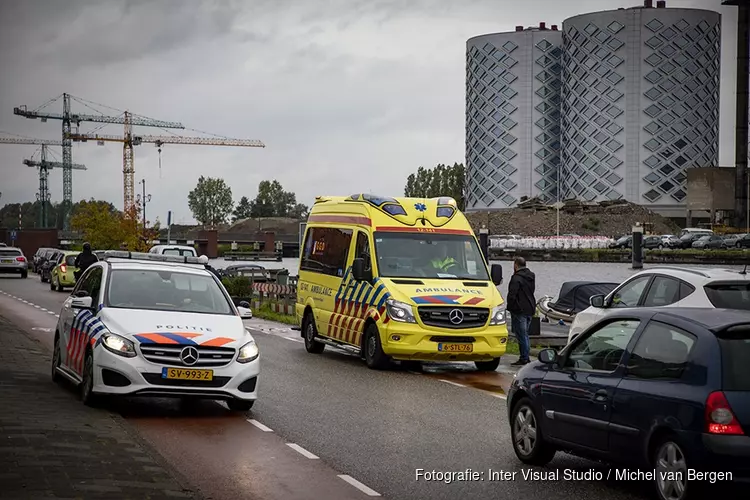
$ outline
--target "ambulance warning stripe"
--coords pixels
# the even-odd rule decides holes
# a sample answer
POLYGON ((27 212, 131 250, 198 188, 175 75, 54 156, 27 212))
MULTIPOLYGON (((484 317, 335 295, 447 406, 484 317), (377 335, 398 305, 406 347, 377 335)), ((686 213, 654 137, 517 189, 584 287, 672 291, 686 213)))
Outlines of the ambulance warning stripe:
POLYGON ((435 228, 420 227, 416 226, 412 227, 408 226, 379 226, 375 230, 386 232, 397 232, 420 233, 444 234, 465 235, 470 235, 472 234, 470 230, 457 229, 435 228))
POLYGON ((312 222, 321 223, 339 223, 371 226, 371 219, 367 217, 361 216, 328 215, 310 215, 308 218, 308 223, 312 222))
POLYGON ((87 346, 95 347, 102 334, 107 330, 104 325, 90 310, 80 310, 74 318, 68 340, 66 362, 68 367, 78 374, 82 374, 86 350, 87 346))
MULTIPOLYGON (((366 282, 355 282, 351 275, 351 268, 348 268, 345 274, 335 296, 334 311, 329 321, 328 332, 329 337, 354 345, 360 345, 365 320, 370 317, 377 321, 385 312, 385 301, 391 296, 383 284, 376 278, 374 285, 366 282)), ((386 315, 383 322, 390 320, 386 315)))

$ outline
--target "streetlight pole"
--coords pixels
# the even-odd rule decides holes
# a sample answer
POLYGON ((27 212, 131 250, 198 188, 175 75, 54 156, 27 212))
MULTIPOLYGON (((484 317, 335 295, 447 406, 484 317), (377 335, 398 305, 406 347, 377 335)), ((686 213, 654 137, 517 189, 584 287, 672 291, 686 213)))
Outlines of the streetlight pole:
POLYGON ((144 178, 138 183, 142 185, 142 195, 139 194, 137 197, 137 201, 142 207, 142 221, 144 229, 146 228, 146 204, 151 201, 151 194, 146 195, 146 182, 144 178))

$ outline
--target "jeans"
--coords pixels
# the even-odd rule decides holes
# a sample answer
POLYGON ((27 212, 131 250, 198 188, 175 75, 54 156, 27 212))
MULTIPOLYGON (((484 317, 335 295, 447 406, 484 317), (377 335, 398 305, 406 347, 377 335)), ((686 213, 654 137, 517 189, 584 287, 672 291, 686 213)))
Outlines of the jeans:
POLYGON ((529 333, 532 318, 530 315, 516 314, 511 314, 511 326, 512 332, 518 341, 521 361, 529 361, 530 344, 529 333))

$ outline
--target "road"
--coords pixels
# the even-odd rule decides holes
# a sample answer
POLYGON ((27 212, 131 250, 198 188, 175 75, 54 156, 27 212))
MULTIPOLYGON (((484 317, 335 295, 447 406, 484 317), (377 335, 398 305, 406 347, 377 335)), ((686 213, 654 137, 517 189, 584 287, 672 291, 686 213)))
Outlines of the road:
MULTIPOLYGON (((483 374, 452 364, 427 366, 422 374, 397 368, 382 372, 369 370, 356 358, 329 348, 321 355, 308 354, 296 331, 261 320, 251 320, 247 323, 261 349, 260 397, 252 411, 244 415, 230 412, 222 403, 206 402, 185 407, 170 400, 122 400, 111 404, 109 408, 122 414, 148 442, 209 498, 307 499, 311 498, 356 499, 378 495, 393 500, 470 498, 475 499, 575 499, 619 500, 644 498, 649 491, 647 483, 604 481, 525 481, 511 446, 503 392, 513 378, 507 365, 495 373, 483 374), (457 472, 471 469, 482 474, 481 480, 446 482, 416 480, 416 469, 457 472), (489 470, 516 472, 515 480, 489 480, 489 470)), ((0 312, 51 348, 58 311, 67 294, 54 292, 32 275, 27 279, 0 276, 0 312)), ((602 471, 606 477, 606 467, 560 453, 549 467, 557 470, 602 471)))

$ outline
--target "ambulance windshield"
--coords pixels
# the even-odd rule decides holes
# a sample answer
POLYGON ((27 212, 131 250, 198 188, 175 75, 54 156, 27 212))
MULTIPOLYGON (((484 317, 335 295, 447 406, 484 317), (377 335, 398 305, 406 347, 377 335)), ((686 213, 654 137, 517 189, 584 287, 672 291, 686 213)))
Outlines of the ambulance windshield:
POLYGON ((374 236, 378 270, 381 277, 404 278, 453 279, 489 281, 489 276, 476 240, 469 234, 417 233, 376 232, 374 236))

